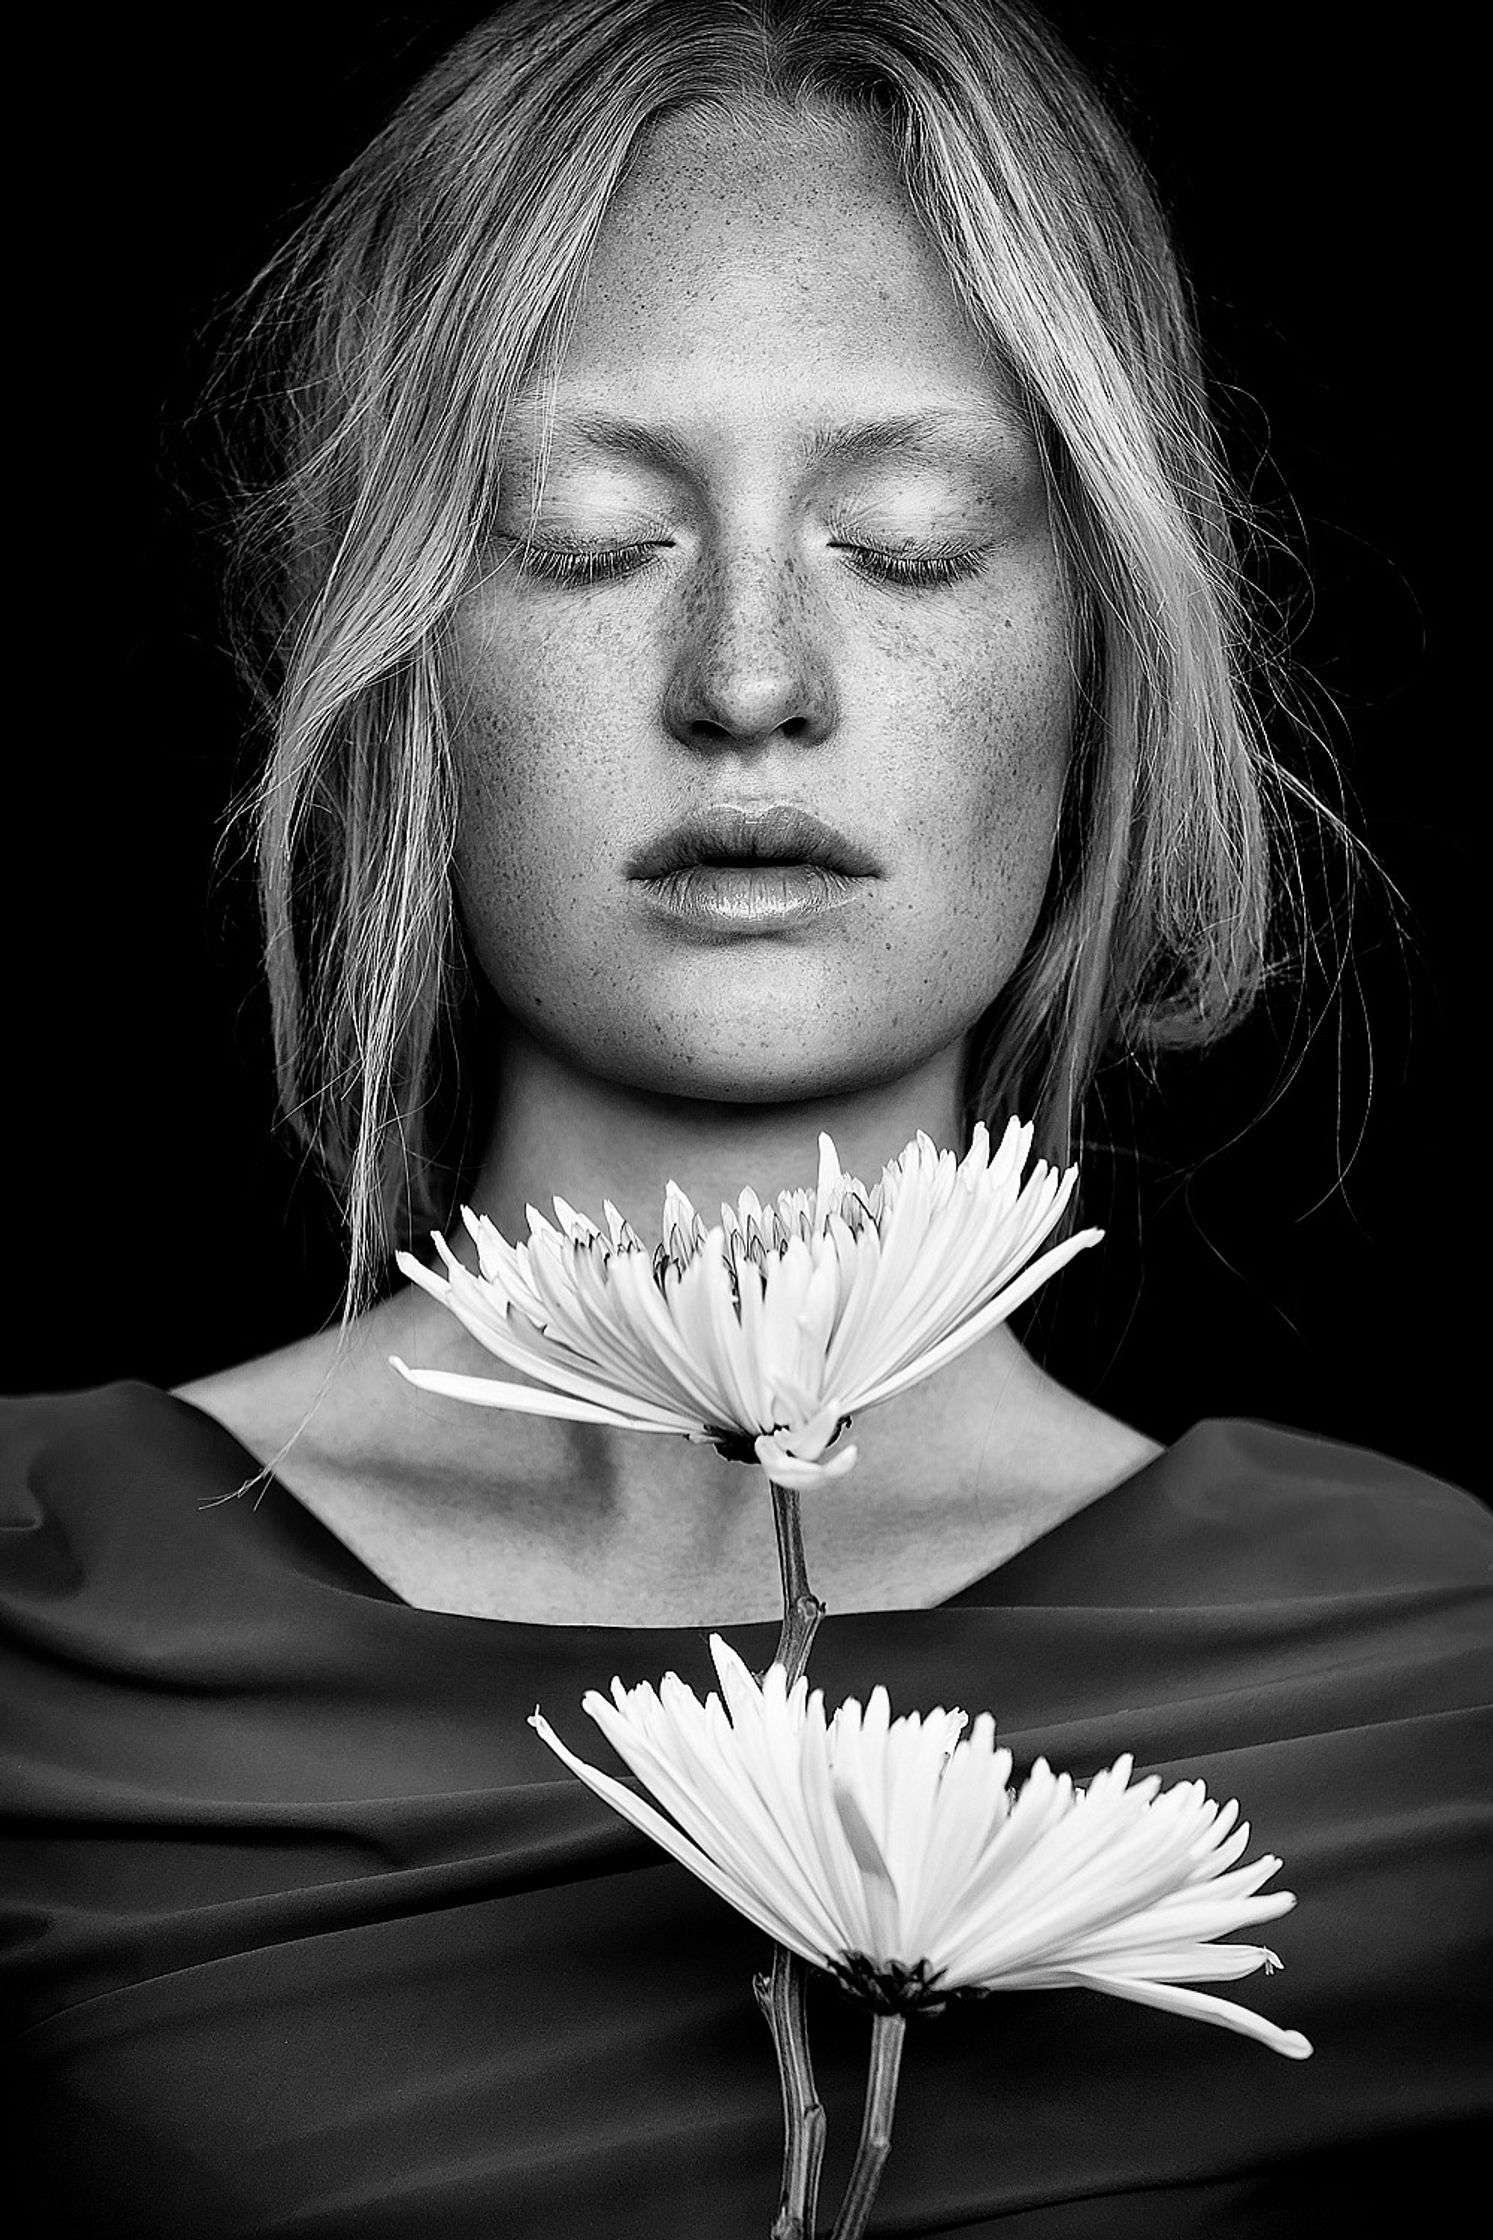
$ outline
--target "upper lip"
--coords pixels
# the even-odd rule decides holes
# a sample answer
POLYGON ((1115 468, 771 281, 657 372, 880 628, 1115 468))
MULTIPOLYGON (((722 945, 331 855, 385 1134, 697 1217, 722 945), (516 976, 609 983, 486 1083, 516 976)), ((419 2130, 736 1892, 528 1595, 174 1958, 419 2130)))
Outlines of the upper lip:
POLYGON ((877 861, 845 835, 802 807, 781 803, 768 805, 726 804, 703 807, 645 843, 629 867, 629 876, 638 879, 657 878, 692 865, 708 863, 812 863, 853 876, 879 876, 877 861))

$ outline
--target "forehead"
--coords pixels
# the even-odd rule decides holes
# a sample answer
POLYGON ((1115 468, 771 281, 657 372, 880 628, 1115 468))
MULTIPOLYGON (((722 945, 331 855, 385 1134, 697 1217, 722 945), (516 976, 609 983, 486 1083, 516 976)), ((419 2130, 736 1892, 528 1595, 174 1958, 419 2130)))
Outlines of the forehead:
MULTIPOLYGON (((685 112, 658 125, 637 155, 603 222, 555 389, 557 450, 590 445, 641 461, 651 440, 637 431, 673 426, 675 467, 689 422, 790 425, 798 465, 869 457, 878 445, 932 458, 979 439, 981 424, 1014 433, 1023 420, 995 352, 958 302, 939 252, 902 192, 888 153, 872 127, 854 119, 781 111, 765 122, 685 112)), ((535 435, 543 417, 537 381, 515 399, 517 427, 535 435)))

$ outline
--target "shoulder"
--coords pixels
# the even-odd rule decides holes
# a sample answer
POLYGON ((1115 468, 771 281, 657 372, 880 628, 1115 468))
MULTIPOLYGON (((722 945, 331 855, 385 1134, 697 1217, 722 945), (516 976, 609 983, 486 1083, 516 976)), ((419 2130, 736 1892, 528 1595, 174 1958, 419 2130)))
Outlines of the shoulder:
POLYGON ((274 1351, 177 1386, 171 1396, 221 1423, 248 1452, 264 1463, 290 1443, 326 1395, 328 1383, 338 1367, 336 1333, 319 1333, 274 1351))
POLYGON ((1204 1561, 1211 1552, 1240 1588, 1276 1596, 1359 1593, 1493 1581, 1493 1514, 1471 1494, 1393 1457, 1353 1444, 1255 1419, 1221 1418, 1202 1420, 1168 1450, 1159 1467, 1163 1518, 1186 1529, 1190 1544, 1204 1561))
POLYGON ((251 1472, 242 1451, 205 1417, 150 1383, 125 1380, 87 1389, 0 1398, 0 1536, 12 1554, 32 1541, 53 1542, 60 1533, 77 1552, 104 1553, 122 1518, 137 1520, 147 1511, 187 1508, 202 1498, 233 1491, 251 1472))
POLYGON ((1255 1419, 1230 1418, 1203 1420, 1170 1452, 1177 1460, 1175 1495, 1201 1523, 1213 1519, 1224 1529, 1247 1527, 1256 1540, 1268 1544, 1273 1530, 1288 1536, 1295 1573, 1306 1584, 1320 1571, 1324 1584, 1358 1574, 1364 1585, 1425 1582, 1476 1575, 1493 1579, 1493 1513, 1471 1493, 1394 1457, 1357 1445, 1255 1419))
POLYGON ((1493 1514, 1475 1496, 1405 1462, 1361 1446, 1255 1419, 1211 1418, 1199 1422, 1114 1490, 1018 1557, 1007 1585, 1038 1597, 1145 1606, 1262 1604, 1316 1598, 1375 1597, 1413 1590, 1462 1592, 1493 1584, 1493 1514))
POLYGON ((239 1505, 231 1499, 252 1475, 253 1464, 219 1426, 146 1383, 128 1381, 75 1391, 0 1400, 0 1629, 10 1653, 29 1643, 70 1662, 89 1661, 102 1640, 155 1643, 201 1599, 200 1586, 220 1555, 224 1536, 211 1523, 239 1505))
POLYGON ((0 1522, 13 1525, 33 1518, 48 1499, 72 1485, 131 1468, 180 1428, 168 1396, 157 1387, 131 1379, 91 1388, 0 1397, 0 1522))
POLYGON ((298 1477, 335 1467, 378 1475, 399 1451, 405 1423, 398 1404, 405 1390, 387 1367, 390 1352, 412 1352, 411 1357, 426 1359, 408 1325, 409 1309, 427 1304, 414 1287, 372 1308, 346 1328, 334 1324, 272 1351, 173 1388, 173 1396, 216 1421, 262 1465, 272 1465, 279 1475, 293 1447, 292 1473, 298 1477))
MULTIPOLYGON (((116 1530, 138 1531, 153 1518, 170 1524, 254 1486, 324 1399, 331 1372, 338 1364, 337 1333, 319 1333, 268 1354, 168 1390, 139 1380, 121 1380, 86 1389, 0 1397, 0 1529, 12 1550, 46 1521, 99 1546, 116 1530)), ((357 1419, 356 1395, 337 1394, 342 1413, 357 1419)))

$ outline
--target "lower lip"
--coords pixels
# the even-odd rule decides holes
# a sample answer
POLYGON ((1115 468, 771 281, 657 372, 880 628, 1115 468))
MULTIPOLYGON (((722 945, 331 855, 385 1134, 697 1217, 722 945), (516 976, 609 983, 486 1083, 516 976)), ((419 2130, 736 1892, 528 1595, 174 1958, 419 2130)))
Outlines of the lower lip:
POLYGON ((850 903, 865 880, 815 864, 747 866, 694 865, 641 883, 653 907, 673 922, 701 934, 751 936, 789 931, 808 924, 850 903))

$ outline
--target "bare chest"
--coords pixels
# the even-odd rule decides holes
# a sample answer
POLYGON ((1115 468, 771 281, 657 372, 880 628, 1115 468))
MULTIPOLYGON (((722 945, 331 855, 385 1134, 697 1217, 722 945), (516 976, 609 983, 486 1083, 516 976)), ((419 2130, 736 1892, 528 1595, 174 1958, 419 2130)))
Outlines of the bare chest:
MULTIPOLYGON (((738 1524, 725 1534, 671 1536, 666 1529, 603 1529, 584 1541, 574 1532, 535 1527, 527 1487, 494 1488, 494 1514, 449 1516, 427 1498, 368 1495, 330 1478, 291 1472, 290 1492, 379 1579, 416 1608, 523 1623, 655 1627, 740 1624, 775 1619, 782 1612, 779 1572, 766 1488, 753 1480, 738 1524)), ((811 1583, 828 1608, 842 1612, 934 1606, 994 1569, 1081 1504, 1033 1498, 1005 1505, 998 1514, 959 1498, 945 1498, 902 1520, 865 1518, 850 1532, 809 1508, 803 1531, 811 1583)))
MULTIPOLYGON (((306 1442, 277 1463, 278 1498, 293 1497, 390 1589, 416 1608, 520 1623, 655 1627, 740 1624, 777 1618, 782 1604, 770 1500, 760 1471, 717 1463, 704 1449, 672 1457, 665 1497, 655 1504, 594 1499, 596 1489, 518 1470, 498 1454, 481 1474, 341 1456, 306 1442), (694 1468, 702 1480, 695 1500, 688 1473, 694 1468)), ((802 1500, 804 1538, 812 1586, 831 1611, 933 1607, 989 1573, 1150 1460, 1157 1445, 1120 1424, 1077 1445, 1016 1456, 964 1455, 955 1443, 925 1457, 916 1476, 873 1464, 802 1500)), ((228 1427, 264 1460, 271 1447, 242 1416, 228 1427)))

